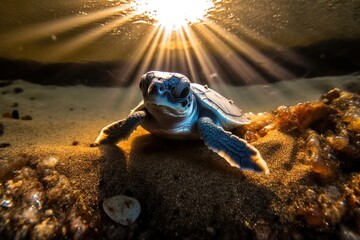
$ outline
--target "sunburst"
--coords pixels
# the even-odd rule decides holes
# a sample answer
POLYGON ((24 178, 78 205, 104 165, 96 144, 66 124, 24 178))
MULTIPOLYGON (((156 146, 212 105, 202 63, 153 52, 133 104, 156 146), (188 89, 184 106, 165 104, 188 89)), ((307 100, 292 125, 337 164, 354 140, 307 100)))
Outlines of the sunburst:
POLYGON ((184 26, 204 20, 208 12, 214 7, 214 3, 210 0, 146 0, 135 0, 132 5, 136 13, 148 16, 150 19, 155 20, 155 23, 161 25, 167 30, 177 30, 184 26))

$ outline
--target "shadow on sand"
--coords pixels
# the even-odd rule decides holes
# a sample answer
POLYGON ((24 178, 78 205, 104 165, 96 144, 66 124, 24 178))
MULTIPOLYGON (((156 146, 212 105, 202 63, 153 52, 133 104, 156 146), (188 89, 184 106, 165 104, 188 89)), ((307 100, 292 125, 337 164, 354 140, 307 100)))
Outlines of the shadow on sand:
MULTIPOLYGON (((207 148, 202 141, 174 141, 162 139, 149 135, 136 137, 132 144, 127 166, 120 164, 117 168, 127 168, 128 171, 116 170, 114 165, 104 164, 102 175, 106 183, 110 182, 111 186, 104 186, 104 195, 111 193, 128 193, 139 200, 143 209, 137 222, 141 229, 152 229, 146 232, 146 236, 178 238, 206 236, 223 238, 229 235, 244 238, 251 237, 251 223, 267 223, 278 219, 271 206, 273 201, 278 201, 277 196, 268 188, 248 179, 247 175, 237 169, 232 167, 225 161, 207 148), (107 174, 121 174, 118 181, 113 180, 107 174)), ((104 158, 109 155, 119 154, 120 150, 111 149, 104 153, 104 158)))

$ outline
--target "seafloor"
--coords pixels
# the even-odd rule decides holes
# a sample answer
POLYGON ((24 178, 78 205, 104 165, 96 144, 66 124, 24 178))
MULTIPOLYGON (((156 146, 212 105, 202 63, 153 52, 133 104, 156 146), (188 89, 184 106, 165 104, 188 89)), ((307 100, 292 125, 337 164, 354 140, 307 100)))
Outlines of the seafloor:
POLYGON ((65 239, 178 239, 360 239, 360 95, 360 76, 342 76, 300 80, 264 86, 238 87, 216 86, 223 94, 232 98, 237 105, 244 109, 252 120, 252 124, 237 129, 235 133, 246 139, 258 148, 269 166, 270 174, 264 175, 241 171, 232 167, 211 151, 200 141, 170 141, 153 137, 141 128, 137 129, 128 141, 111 147, 91 148, 91 144, 103 126, 126 115, 139 99, 138 89, 108 88, 41 86, 22 81, 9 82, 1 80, 0 97, 0 235, 2 239, 65 239), (106 198, 120 194, 136 198, 141 204, 141 216, 132 224, 126 227, 114 222, 103 211, 101 205, 106 198))

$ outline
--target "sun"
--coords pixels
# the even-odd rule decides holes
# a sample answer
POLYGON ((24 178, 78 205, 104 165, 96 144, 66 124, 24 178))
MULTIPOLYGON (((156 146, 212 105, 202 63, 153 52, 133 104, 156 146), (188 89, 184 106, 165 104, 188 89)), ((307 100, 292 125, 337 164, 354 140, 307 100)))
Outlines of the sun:
POLYGON ((190 24, 202 21, 210 10, 214 7, 214 3, 210 0, 133 0, 133 8, 137 14, 146 16, 153 20, 158 24, 162 26, 168 30, 176 30, 186 26, 190 24))

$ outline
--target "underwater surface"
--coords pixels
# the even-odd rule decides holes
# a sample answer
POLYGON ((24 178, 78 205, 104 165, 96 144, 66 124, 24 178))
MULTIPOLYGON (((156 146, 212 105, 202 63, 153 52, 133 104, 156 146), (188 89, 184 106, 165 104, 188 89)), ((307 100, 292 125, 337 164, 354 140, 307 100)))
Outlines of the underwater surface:
POLYGON ((246 0, 162 1, 131 0, 23 1, 1 0, 0 5, 0 239, 7 239, 302 239, 360 239, 360 1, 323 0, 319 1, 246 0), (126 118, 143 98, 139 85, 141 76, 151 70, 183 73, 194 83, 205 84, 233 102, 251 122, 231 130, 234 135, 244 139, 258 149, 268 166, 270 174, 260 174, 230 166, 223 158, 207 148, 202 140, 170 140, 152 135, 140 126, 128 139, 117 144, 94 147, 93 143, 103 127, 112 122, 126 118))

